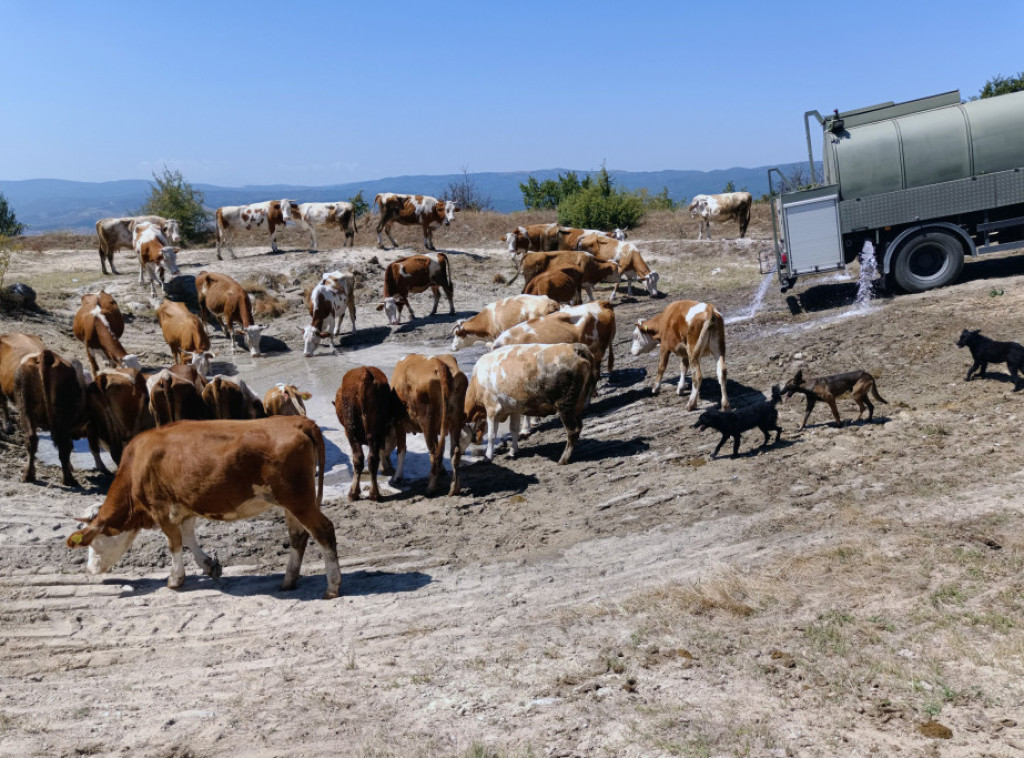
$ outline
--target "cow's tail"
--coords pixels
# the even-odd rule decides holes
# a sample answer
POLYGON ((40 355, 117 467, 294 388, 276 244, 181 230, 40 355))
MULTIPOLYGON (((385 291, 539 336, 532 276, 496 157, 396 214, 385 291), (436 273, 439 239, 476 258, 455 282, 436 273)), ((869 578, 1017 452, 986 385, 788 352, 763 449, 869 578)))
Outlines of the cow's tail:
POLYGON ((692 351, 689 356, 689 360, 692 365, 695 361, 699 361, 701 357, 707 349, 711 334, 713 324, 716 320, 717 312, 712 308, 712 312, 705 320, 700 333, 692 351))
POLYGON ((304 431, 307 436, 313 443, 316 448, 317 460, 317 492, 316 499, 317 509, 321 508, 323 494, 325 471, 325 445, 324 438, 319 426, 311 420, 307 419, 308 423, 304 424, 304 431))
POLYGON ((441 420, 440 431, 438 443, 439 447, 438 456, 443 458, 447 431, 450 423, 449 414, 449 406, 453 391, 453 378, 448 366, 438 359, 435 360, 440 364, 439 377, 442 397, 441 420))
POLYGON ((444 269, 446 280, 448 290, 452 292, 454 291, 451 275, 450 262, 447 255, 443 253, 437 253, 437 257, 439 261, 444 269))
POLYGON ((42 390, 45 400, 44 404, 47 423, 52 436, 57 430, 54 425, 58 399, 58 394, 56 384, 52 379, 52 370, 56 360, 55 353, 45 348, 39 355, 40 377, 42 385, 42 390))
MULTIPOLYGON (((376 211, 380 205, 381 194, 377 193, 374 198, 373 202, 371 206, 371 212, 376 211)), ((383 210, 381 206, 381 211, 383 210)))

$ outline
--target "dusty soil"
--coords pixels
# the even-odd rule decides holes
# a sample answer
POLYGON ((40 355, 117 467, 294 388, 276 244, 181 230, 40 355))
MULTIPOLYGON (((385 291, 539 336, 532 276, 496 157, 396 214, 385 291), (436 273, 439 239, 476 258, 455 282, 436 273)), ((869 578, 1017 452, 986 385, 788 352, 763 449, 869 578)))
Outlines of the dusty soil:
MULTIPOLYGON (((390 369, 405 352, 444 352, 452 322, 511 292, 494 278, 511 270, 492 232, 438 232, 437 243, 451 253, 458 314, 429 317, 429 295, 414 298, 419 319, 392 329, 374 308, 384 263, 417 250, 411 228, 395 232, 406 248, 381 253, 362 230, 355 249, 308 253, 287 237, 279 256, 253 245, 221 264, 210 249, 184 250, 178 258, 185 275, 210 267, 265 289, 281 314, 270 320, 263 360, 229 351, 223 336, 213 335, 217 370, 242 376, 260 392, 282 379, 313 389, 312 414, 325 428, 333 456, 325 512, 338 528, 343 598, 325 602, 322 555, 311 545, 297 592, 278 592, 288 541, 280 514, 236 524, 200 524, 198 537, 226 568, 219 582, 199 576, 191 560, 183 590, 166 589, 167 555, 163 535, 146 532, 108 576, 86 575, 83 555, 64 546, 76 516, 103 497, 110 480, 88 468, 78 470, 82 489, 60 487, 58 467, 42 466, 38 484, 19 483, 25 455, 19 436, 5 440, 0 468, 0 748, 3 755, 707 756, 716 755, 1015 755, 1024 749, 1024 601, 1020 429, 1023 402, 1000 365, 985 379, 964 383, 970 356, 953 345, 964 326, 1018 341, 1024 302, 1024 257, 969 263, 963 284, 924 295, 876 298, 869 309, 855 308, 856 274, 805 283, 787 297, 772 283, 753 317, 749 308, 763 281, 757 262, 770 234, 761 218, 748 240, 731 240, 735 227, 716 228, 715 242, 696 242, 685 220, 674 233, 637 229, 632 237, 660 276, 666 299, 622 298, 614 373, 603 378, 572 463, 556 467, 565 432, 552 420, 522 444, 522 457, 466 465, 461 497, 425 498, 423 479, 411 481, 376 504, 343 500, 349 458, 330 401, 344 371, 363 362, 390 369), (708 459, 718 435, 698 432, 674 389, 676 361, 659 396, 648 391, 657 355, 629 356, 630 324, 678 298, 710 300, 727 316, 729 396, 740 407, 797 371, 818 375, 861 368, 876 373, 883 398, 874 421, 833 428, 822 405, 801 433, 802 398, 781 405, 782 442, 757 455, 758 434, 745 435, 739 458, 708 459), (340 355, 300 356, 301 294, 322 270, 351 267, 360 279, 357 334, 345 335, 340 355)), ((85 357, 69 333, 79 294, 104 284, 131 315, 123 342, 153 369, 169 361, 147 297, 125 252, 117 254, 122 276, 103 278, 91 249, 44 250, 19 253, 8 276, 38 289, 40 311, 4 313, 0 330, 35 332, 64 354, 85 357)), ((699 408, 714 407, 720 390, 707 361, 699 408)), ((457 356, 468 373, 479 351, 457 356)), ((855 404, 840 402, 844 419, 855 419, 855 404)))

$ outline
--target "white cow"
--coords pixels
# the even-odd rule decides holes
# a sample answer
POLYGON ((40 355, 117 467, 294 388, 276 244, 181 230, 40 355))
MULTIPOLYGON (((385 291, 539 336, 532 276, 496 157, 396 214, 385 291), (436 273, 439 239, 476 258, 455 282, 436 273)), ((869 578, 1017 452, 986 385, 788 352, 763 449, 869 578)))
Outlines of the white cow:
POLYGON ((699 194, 694 197, 689 206, 690 216, 698 216, 700 226, 698 240, 707 234, 707 239, 711 240, 710 227, 711 221, 720 222, 735 220, 739 222, 740 238, 744 237, 749 224, 752 201, 752 195, 748 192, 734 192, 714 195, 699 194))
MULTIPOLYGON (((241 206, 226 206, 216 209, 216 244, 218 260, 222 260, 221 253, 222 244, 226 244, 228 235, 241 228, 250 230, 254 227, 261 228, 265 222, 270 237, 273 252, 277 252, 276 231, 279 226, 284 227, 289 220, 293 220, 292 211, 293 204, 287 200, 273 200, 241 206)), ((232 257, 236 256, 228 243, 228 249, 232 257)))
POLYGON ((298 204, 291 203, 291 220, 297 228, 304 229, 310 233, 312 250, 318 250, 316 226, 335 224, 344 231, 348 248, 354 246, 354 235, 357 231, 354 207, 351 202, 310 202, 298 204))

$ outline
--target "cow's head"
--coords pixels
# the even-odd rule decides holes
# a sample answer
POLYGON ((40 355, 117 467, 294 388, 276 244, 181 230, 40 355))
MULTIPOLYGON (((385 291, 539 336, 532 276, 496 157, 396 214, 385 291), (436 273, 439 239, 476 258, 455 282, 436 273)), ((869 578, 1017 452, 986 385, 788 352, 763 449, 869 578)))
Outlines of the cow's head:
POLYGON ((193 352, 183 351, 183 355, 196 369, 200 375, 204 377, 209 375, 211 371, 211 361, 217 354, 207 351, 199 351, 193 352))
POLYGON ((620 241, 626 241, 627 237, 626 232, 629 228, 624 229, 616 227, 612 232, 606 233, 610 236, 620 241))
POLYGON ((139 531, 138 529, 123 531, 110 526, 98 516, 100 506, 94 506, 90 511, 90 515, 76 519, 87 526, 68 536, 66 543, 69 548, 89 547, 87 570, 92 574, 99 574, 110 570, 120 559, 132 544, 139 531))
POLYGON ((255 324, 244 328, 244 335, 245 344, 250 351, 251 356, 259 358, 262 354, 260 350, 260 342, 262 334, 267 325, 259 324, 255 324))
POLYGON ((138 355, 134 354, 126 354, 121 360, 118 365, 118 368, 126 368, 135 369, 141 371, 141 364, 138 355))
POLYGON ((180 225, 177 219, 168 219, 162 228, 162 230, 168 240, 173 244, 180 244, 182 240, 180 234, 180 225))
POLYGON ((635 356, 649 352, 659 345, 657 341, 649 330, 644 320, 638 320, 637 325, 634 331, 630 350, 631 354, 635 356))
POLYGON ((480 337, 466 332, 462 327, 467 319, 460 319, 454 326, 452 332, 452 340, 451 351, 455 352, 471 345, 480 340, 480 337))
POLYGON ((454 219, 454 214, 460 210, 456 203, 452 201, 443 201, 444 209, 444 215, 443 224, 448 227, 454 219))
POLYGON ((659 274, 654 271, 650 271, 647 276, 643 279, 649 295, 653 297, 657 297, 660 296, 657 285, 659 278, 659 274))
POLYGON ((323 339, 328 339, 331 333, 324 331, 319 331, 311 325, 299 328, 303 333, 303 353, 305 357, 311 357, 320 345, 323 339))
POLYGON ((387 297, 375 307, 377 311, 383 310, 385 313, 391 325, 396 325, 400 323, 401 309, 407 306, 407 299, 400 294, 395 296, 387 297))
POLYGON ((161 250, 158 262, 161 280, 163 280, 167 272, 171 277, 175 277, 181 274, 177 266, 176 261, 177 250, 173 247, 165 246, 161 250))

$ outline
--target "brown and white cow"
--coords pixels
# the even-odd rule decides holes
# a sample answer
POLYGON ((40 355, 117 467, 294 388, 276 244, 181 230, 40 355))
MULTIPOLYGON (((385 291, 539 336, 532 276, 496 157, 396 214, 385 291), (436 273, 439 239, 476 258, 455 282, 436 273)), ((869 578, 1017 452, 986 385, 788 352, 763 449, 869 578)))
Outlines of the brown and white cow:
POLYGON ((298 204, 291 203, 291 221, 297 228, 304 229, 310 233, 312 250, 318 250, 317 233, 317 226, 336 226, 344 231, 347 247, 354 247, 354 236, 357 231, 354 205, 350 202, 340 202, 310 202, 298 204))
POLYGON ((524 288, 523 294, 538 295, 546 296, 560 303, 576 304, 581 302, 582 274, 578 267, 570 266, 565 266, 554 269, 546 270, 531 279, 524 288))
MULTIPOLYGON (((620 276, 624 276, 627 281, 627 294, 632 295, 632 280, 638 279, 645 284, 648 294, 652 296, 660 296, 657 287, 659 274, 648 267, 634 243, 620 241, 602 235, 590 234, 580 238, 577 243, 577 248, 589 252, 599 259, 616 263, 619 267, 620 276)), ((613 299, 617 290, 617 285, 611 299, 613 299)))
MULTIPOLYGON (((125 446, 137 435, 155 424, 149 408, 149 397, 145 378, 140 371, 133 368, 101 369, 86 387, 86 401, 88 417, 96 440, 105 444, 115 462, 119 464, 125 446)), ((94 450, 94 458, 99 456, 94 450)))
POLYGON ((593 313, 586 311, 574 313, 560 311, 516 325, 505 331, 494 340, 491 349, 499 349, 506 346, 524 344, 582 344, 587 346, 594 358, 595 367, 598 371, 605 354, 610 346, 608 342, 601 340, 601 334, 598 329, 598 317, 593 313))
POLYGON ((534 277, 546 271, 571 268, 579 272, 582 289, 586 291, 591 301, 595 301, 594 284, 607 282, 616 284, 610 299, 614 299, 620 279, 618 264, 600 259, 584 251, 530 252, 523 258, 521 268, 525 282, 529 283, 534 277))
POLYGON ((683 395, 687 370, 692 371, 692 391, 685 410, 693 410, 697 403, 702 377, 700 359, 709 355, 715 358, 718 381, 720 385, 722 410, 730 409, 727 392, 727 374, 725 364, 725 330, 723 317, 711 304, 685 300, 672 303, 652 319, 637 321, 630 352, 634 356, 649 352, 660 344, 660 356, 658 369, 652 388, 652 394, 657 394, 671 354, 679 356, 680 372, 677 394, 683 395))
POLYGON ((553 345, 511 345, 486 354, 477 361, 467 391, 465 405, 465 421, 474 432, 486 419, 487 429, 486 459, 493 460, 495 439, 498 426, 505 418, 509 420, 511 436, 509 457, 517 455, 520 424, 523 416, 544 416, 558 413, 568 434, 567 444, 558 464, 568 463, 581 432, 583 411, 593 391, 597 378, 593 356, 585 346, 578 344, 558 344, 553 345))
POLYGON ((739 223, 740 238, 744 237, 748 227, 753 199, 750 192, 733 192, 711 195, 699 194, 694 197, 689 205, 690 214, 699 218, 699 229, 698 240, 706 234, 708 240, 711 240, 711 222, 725 222, 735 220, 739 223))
POLYGON ((378 367, 363 367, 352 368, 344 375, 333 402, 337 416, 344 428, 350 448, 353 467, 353 479, 348 495, 348 500, 357 500, 361 497, 360 482, 365 460, 362 447, 367 445, 370 480, 369 500, 375 501, 379 499, 379 489, 377 479, 378 466, 383 459, 386 472, 391 469, 384 452, 388 436, 393 428, 395 412, 399 404, 385 374, 378 367))
POLYGON ((180 420, 205 420, 209 418, 208 411, 203 398, 203 391, 207 384, 205 378, 194 365, 188 364, 183 365, 175 364, 148 377, 146 381, 150 412, 155 426, 163 426, 180 420))
POLYGON ((557 302, 546 296, 524 295, 518 295, 502 299, 488 305, 479 313, 471 318, 458 321, 452 331, 453 339, 451 349, 454 353, 477 342, 490 342, 505 330, 525 321, 557 311, 560 307, 557 302))
POLYGON ((586 335, 588 339, 584 341, 595 355, 600 368, 601 358, 606 352, 608 357, 608 372, 612 372, 614 363, 613 344, 617 329, 614 307, 610 302, 602 300, 575 306, 562 305, 561 311, 575 317, 579 317, 585 314, 590 314, 597 320, 593 328, 595 333, 586 335), (600 345, 600 356, 598 348, 593 345, 600 345))
POLYGON ((171 556, 171 572, 166 586, 175 590, 184 584, 185 572, 182 548, 187 546, 204 573, 216 578, 222 573, 219 562, 199 548, 194 529, 197 516, 223 522, 253 517, 277 506, 285 511, 291 550, 281 590, 295 589, 309 535, 313 536, 324 553, 327 584, 325 599, 339 596, 341 579, 334 526, 321 511, 325 451, 322 433, 313 421, 299 417, 275 417, 253 421, 200 421, 166 426, 142 433, 129 444, 106 497, 95 516, 66 540, 69 548, 89 547, 88 571, 94 574, 108 571, 117 563, 142 529, 160 528, 167 538, 171 556))
POLYGON ((172 277, 180 275, 176 262, 177 251, 171 245, 159 226, 149 222, 138 222, 134 225, 133 236, 133 246, 140 264, 139 283, 144 284, 144 275, 149 274, 152 296, 157 296, 157 281, 162 287, 168 272, 172 277))
POLYGON ((439 200, 430 196, 389 193, 380 193, 375 196, 372 208, 380 208, 380 217, 376 229, 378 245, 381 249, 386 249, 381 234, 382 230, 394 246, 399 247, 391 233, 391 228, 396 222, 402 225, 420 225, 423 231, 424 245, 428 250, 436 251, 433 241, 433 227, 439 225, 449 226, 454 219, 454 214, 460 210, 454 202, 439 200))
POLYGON ((210 361, 216 354, 209 351, 210 341, 202 321, 188 310, 185 305, 165 299, 157 308, 156 312, 163 336, 170 348, 175 363, 182 363, 188 360, 197 368, 201 375, 205 376, 210 373, 210 361))
POLYGON ((551 251, 558 250, 560 238, 559 229, 564 228, 555 223, 544 223, 525 226, 517 226, 513 231, 506 234, 503 239, 508 246, 508 251, 513 257, 531 251, 551 251))
MULTIPOLYGON (((5 431, 10 430, 10 415, 8 403, 13 402, 18 412, 19 425, 25 440, 28 461, 22 478, 22 482, 34 482, 39 429, 48 431, 57 450, 62 472, 62 481, 65 486, 77 486, 70 460, 74 439, 87 435, 87 422, 84 387, 85 382, 80 365, 73 364, 45 347, 37 336, 20 333, 0 334, 0 406, 3 410, 5 431)), ((107 471, 96 453, 97 468, 107 471)))
POLYGON ((263 399, 263 405, 267 416, 276 415, 294 415, 307 416, 304 401, 309 400, 312 396, 309 392, 301 391, 293 384, 277 383, 266 392, 263 399))
POLYGON ((452 479, 449 495, 460 494, 458 469, 462 454, 461 443, 464 407, 468 381, 452 355, 430 356, 408 354, 397 363, 391 379, 391 385, 399 402, 394 418, 395 442, 398 451, 394 482, 402 481, 406 451, 406 435, 410 433, 422 433, 430 456, 430 470, 427 488, 427 494, 435 494, 439 489, 439 480, 444 471, 443 458, 446 438, 450 439, 450 458, 452 469, 452 479))
POLYGON ((102 289, 99 293, 82 295, 80 307, 74 316, 73 325, 74 336, 85 346, 87 357, 94 374, 99 371, 98 356, 113 367, 141 368, 138 356, 134 354, 128 354, 119 341, 124 327, 122 315, 114 298, 102 289))
POLYGON ((107 265, 109 261, 111 273, 118 274, 114 266, 114 253, 120 249, 133 250, 133 234, 135 224, 141 222, 157 224, 171 244, 176 245, 181 243, 180 226, 178 220, 152 215, 145 216, 112 218, 102 219, 96 222, 96 229, 101 266, 103 274, 107 274, 107 265))
POLYGON ((202 271, 196 277, 195 281, 201 317, 205 323, 213 316, 229 340, 231 352, 235 351, 233 324, 238 323, 242 325, 244 342, 253 357, 261 357, 260 344, 261 336, 267 325, 256 324, 253 315, 251 299, 248 294, 236 280, 226 274, 202 271))
POLYGON ((236 257, 227 239, 239 229, 250 230, 254 228, 262 228, 265 223, 270 237, 273 252, 278 252, 276 241, 276 232, 279 227, 284 227, 289 220, 293 220, 291 202, 287 200, 273 200, 241 206, 226 206, 218 208, 216 212, 216 247, 218 260, 223 260, 221 253, 222 244, 227 246, 232 258, 236 257))
POLYGON ((242 379, 219 375, 209 380, 202 391, 202 398, 207 410, 208 418, 226 420, 247 420, 265 418, 266 414, 262 401, 242 379))
POLYGON ((311 318, 311 324, 302 328, 304 344, 303 352, 305 357, 311 357, 323 339, 329 339, 333 354, 338 352, 334 341, 340 338, 342 321, 347 309, 351 323, 351 332, 356 333, 356 309, 354 291, 354 273, 340 270, 326 273, 310 293, 307 303, 311 318))
POLYGON ((376 309, 385 311, 390 324, 394 325, 400 323, 401 311, 403 307, 408 307, 410 319, 415 318, 408 296, 431 289, 435 300, 430 316, 436 315, 440 294, 439 288, 444 290, 450 305, 450 315, 455 313, 453 301, 453 285, 450 274, 448 259, 444 253, 436 253, 432 255, 417 255, 405 257, 391 263, 386 267, 382 301, 376 309))

